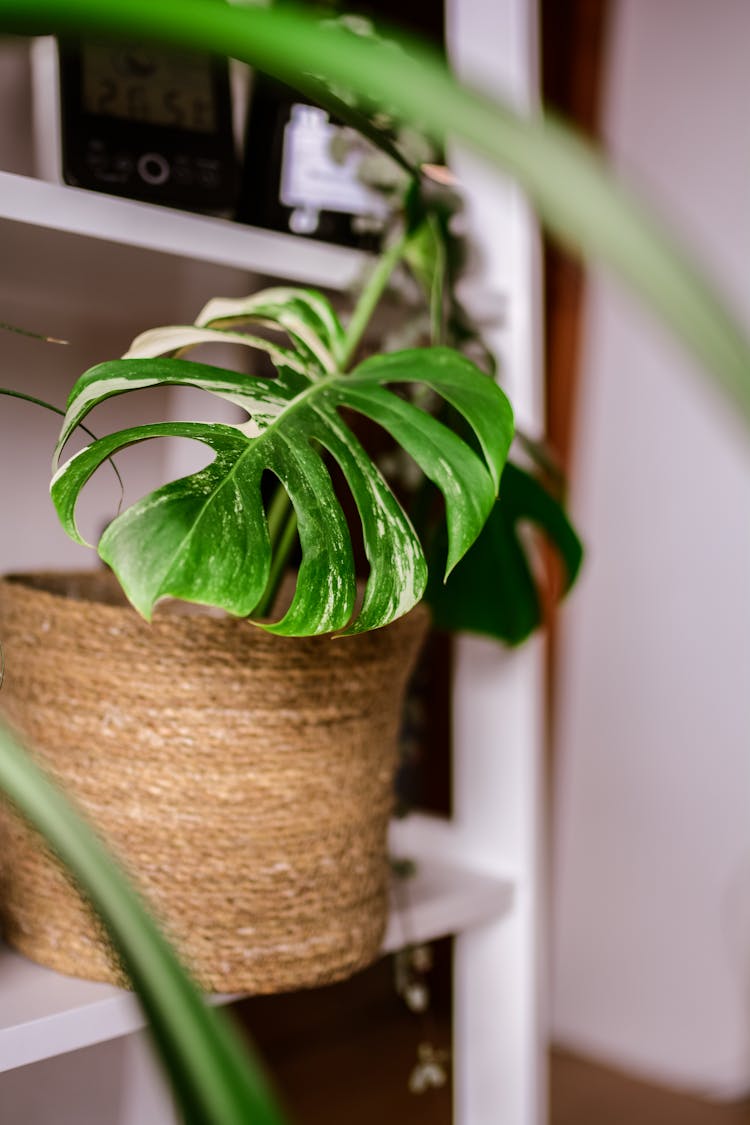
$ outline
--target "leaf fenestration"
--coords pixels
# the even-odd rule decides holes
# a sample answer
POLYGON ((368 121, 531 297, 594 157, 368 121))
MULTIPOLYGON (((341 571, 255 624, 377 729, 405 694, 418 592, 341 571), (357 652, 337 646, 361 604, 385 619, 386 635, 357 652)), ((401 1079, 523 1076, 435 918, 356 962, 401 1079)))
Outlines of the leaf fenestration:
POLYGON ((76 502, 82 488, 104 459, 126 446, 161 436, 189 437, 203 442, 215 457, 202 471, 168 484, 140 500, 110 524, 100 541, 100 554, 115 571, 132 603, 147 618, 160 598, 173 597, 217 606, 246 617, 261 604, 274 556, 260 483, 269 471, 287 492, 297 519, 301 558, 294 600, 280 621, 262 624, 273 632, 301 635, 346 629, 351 632, 378 627, 405 613, 422 597, 428 577, 422 546, 410 522, 379 470, 339 413, 347 407, 377 422, 409 453, 444 495, 449 544, 447 570, 451 569, 476 539, 493 505, 512 433, 512 413, 502 391, 470 362, 448 348, 416 349, 369 360, 347 375, 324 368, 343 338, 328 302, 311 294, 274 290, 243 302, 211 302, 202 315, 211 325, 174 327, 141 336, 127 358, 98 365, 80 377, 71 393, 56 458, 76 425, 100 402, 130 390, 159 385, 194 386, 242 407, 250 420, 235 426, 197 422, 169 422, 129 428, 91 443, 55 472, 51 492, 64 527, 72 537, 82 542, 75 520, 76 502), (258 377, 160 354, 216 338, 268 351, 267 343, 215 324, 259 319, 284 327, 296 347, 290 362, 279 352, 277 378, 258 377), (356 504, 370 570, 360 611, 352 621, 356 586, 351 535, 328 470, 328 457, 339 466, 356 504), (395 392, 398 384, 426 383, 459 411, 477 438, 479 453, 439 421, 395 392))

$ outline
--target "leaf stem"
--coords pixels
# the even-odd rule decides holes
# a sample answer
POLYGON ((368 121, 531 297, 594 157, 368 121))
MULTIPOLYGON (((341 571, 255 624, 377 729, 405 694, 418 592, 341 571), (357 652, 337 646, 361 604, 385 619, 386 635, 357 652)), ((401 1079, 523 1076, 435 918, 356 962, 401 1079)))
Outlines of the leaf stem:
MULTIPOLYGON (((40 407, 56 414, 65 418, 65 411, 44 400, 25 393, 7 388, 0 388, 0 394, 18 399, 40 407)), ((122 505, 124 494, 124 482, 114 461, 110 456, 108 460, 116 477, 120 491, 120 499, 118 505, 118 514, 122 505)), ((82 423, 77 423, 81 430, 93 440, 97 440, 96 435, 82 423)), ((0 324, 0 328, 6 326, 0 324)), ((65 341, 54 341, 63 343, 65 341)))
POLYGON ((25 393, 7 388, 0 388, 0 395, 11 397, 39 406, 62 417, 66 414, 62 408, 57 407, 46 401, 25 393))
POLYGON ((281 496, 286 503, 287 517, 278 534, 270 570, 269 579, 264 596, 256 608, 256 614, 261 617, 268 616, 271 611, 282 580, 288 566, 290 556, 296 540, 297 526, 298 522, 296 513, 283 487, 280 485, 273 503, 281 496))
MULTIPOLYGON (((379 301, 396 266, 403 256, 408 240, 408 233, 403 233, 394 243, 383 252, 357 301, 348 326, 342 352, 337 358, 340 370, 344 372, 354 356, 379 301)), ((269 579, 264 595, 256 608, 256 614, 262 617, 269 614, 288 564, 296 540, 297 516, 285 489, 279 484, 268 508, 268 521, 269 533, 274 550, 269 579)))
POLYGON ((396 266, 403 256, 409 237, 406 231, 389 247, 383 252, 357 301, 347 328, 342 354, 338 358, 341 372, 345 371, 351 362, 366 330, 375 309, 396 266))
POLYGON ((43 342, 61 345, 67 345, 69 341, 40 333, 23 328, 4 322, 0 322, 0 329, 14 333, 43 342))
POLYGON ((285 519, 289 511, 291 503, 287 494, 281 482, 277 480, 275 489, 268 508, 267 517, 269 534, 272 546, 276 546, 283 529, 285 519))

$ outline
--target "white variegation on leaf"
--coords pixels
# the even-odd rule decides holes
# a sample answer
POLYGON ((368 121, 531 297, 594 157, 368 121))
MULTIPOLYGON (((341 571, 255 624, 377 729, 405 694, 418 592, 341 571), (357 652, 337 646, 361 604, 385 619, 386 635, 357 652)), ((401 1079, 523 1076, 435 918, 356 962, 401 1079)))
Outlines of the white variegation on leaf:
POLYGON ((253 323, 283 330, 302 351, 308 350, 327 372, 334 371, 345 347, 345 332, 330 302, 321 293, 289 287, 276 287, 242 298, 215 298, 208 302, 196 319, 196 326, 227 327, 253 323))
POLYGON ((189 325, 161 327, 148 330, 136 337, 123 357, 125 359, 154 357, 168 354, 179 355, 200 344, 238 344, 266 352, 277 366, 282 365, 301 371, 309 370, 313 365, 304 362, 292 349, 279 346, 263 338, 229 330, 189 325))
POLYGON ((278 480, 294 510, 302 555, 293 600, 281 620, 263 626, 282 635, 307 635, 331 631, 358 632, 387 624, 419 602, 427 582, 427 567, 422 547, 409 519, 376 466, 339 412, 347 407, 379 424, 443 493, 449 542, 447 573, 475 541, 494 503, 513 428, 511 408, 499 388, 463 356, 447 348, 417 349, 371 358, 346 375, 336 370, 333 357, 343 350, 344 332, 325 297, 305 291, 275 289, 241 301, 212 301, 201 314, 204 325, 158 329, 139 337, 125 358, 101 364, 82 375, 72 390, 56 454, 56 464, 71 433, 98 403, 133 389, 161 385, 194 386, 242 407, 250 421, 238 425, 198 422, 166 422, 130 428, 95 440, 56 470, 50 491, 66 532, 82 543, 74 514, 79 493, 101 463, 122 448, 160 436, 187 437, 205 443, 215 457, 203 470, 157 489, 112 521, 100 540, 99 554, 113 568, 132 603, 147 618, 160 598, 171 597, 216 606, 243 617, 263 604, 272 571, 273 549, 261 483, 268 472, 278 480), (238 342, 269 354, 277 366, 277 378, 258 377, 173 356, 206 341, 238 342), (356 584, 351 535, 327 466, 333 461, 340 469, 356 504, 369 571, 361 606, 354 617, 356 584), (477 439, 475 450, 447 426, 394 391, 393 386, 415 383, 430 387, 461 415, 477 439), (236 330, 239 323, 271 325, 284 331, 294 345, 293 352, 236 330))

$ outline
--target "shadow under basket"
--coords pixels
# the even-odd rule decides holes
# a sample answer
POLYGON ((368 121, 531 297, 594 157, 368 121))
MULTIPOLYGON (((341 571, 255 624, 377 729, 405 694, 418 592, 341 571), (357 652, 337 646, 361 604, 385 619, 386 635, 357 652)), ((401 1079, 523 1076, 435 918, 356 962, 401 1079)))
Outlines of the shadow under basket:
MULTIPOLYGON (((388 891, 387 828, 391 807, 403 694, 429 619, 422 607, 384 629, 354 637, 289 639, 271 636, 248 622, 171 603, 159 608, 150 626, 139 618, 108 573, 16 575, 0 581, 0 631, 6 664, 0 711, 25 744, 70 793, 119 858, 198 981, 208 990, 265 993, 309 987, 345 978, 377 958, 385 926, 388 891)), ((0 899, 4 936, 11 945, 34 960, 68 974, 123 984, 119 968, 92 914, 61 867, 13 813, 3 807, 0 823, 0 899)))

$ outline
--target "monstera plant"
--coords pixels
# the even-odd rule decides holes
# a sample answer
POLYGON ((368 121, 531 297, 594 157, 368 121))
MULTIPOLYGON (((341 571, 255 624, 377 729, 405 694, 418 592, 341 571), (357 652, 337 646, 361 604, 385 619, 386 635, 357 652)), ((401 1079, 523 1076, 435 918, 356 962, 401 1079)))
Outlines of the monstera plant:
POLYGON ((459 353, 447 348, 413 349, 370 358, 348 371, 345 362, 353 344, 324 296, 305 290, 270 289, 244 300, 211 300, 193 326, 157 329, 140 336, 123 359, 103 363, 82 375, 72 390, 58 450, 98 402, 130 390, 162 384, 197 387, 245 409, 248 420, 235 425, 185 422, 144 425, 99 438, 64 464, 53 479, 52 496, 66 530, 80 541, 73 508, 81 488, 99 466, 124 446, 161 436, 194 438, 208 446, 215 458, 202 471, 159 488, 115 519, 101 537, 101 557, 112 567, 133 604, 147 618, 160 598, 168 596, 214 605, 241 616, 265 610, 272 599, 276 558, 295 523, 302 551, 295 596, 281 620, 262 627, 279 634, 305 635, 336 630, 352 633, 383 626, 413 607, 423 595, 429 574, 424 552, 410 520, 340 411, 345 407, 376 422, 409 454, 444 496, 449 572, 478 536, 495 501, 513 430, 511 407, 499 387, 459 353), (277 377, 259 377, 172 357, 197 344, 234 342, 270 355, 277 377), (369 570, 363 601, 354 617, 356 582, 351 535, 325 463, 328 457, 338 465, 356 503, 369 570), (452 406, 474 435, 476 451, 445 424, 394 391, 405 384, 428 388, 452 406), (283 346, 239 330, 241 325, 281 329, 292 346, 283 346), (282 484, 266 508, 261 489, 266 472, 282 484))
POLYGON ((541 597, 521 525, 535 525, 560 556, 563 594, 576 580, 583 549, 562 507, 561 480, 537 445, 520 435, 525 461, 505 465, 514 429, 510 404, 495 384, 495 361, 456 295, 464 254, 450 222, 462 203, 454 189, 443 190, 401 151, 397 167, 386 135, 391 221, 385 245, 344 324, 326 297, 308 289, 274 288, 240 300, 213 299, 190 325, 151 329, 135 340, 123 359, 103 363, 82 375, 71 392, 54 464, 88 413, 104 400, 131 390, 167 384, 199 388, 242 409, 245 420, 237 424, 165 423, 130 429, 95 442, 57 470, 51 493, 66 531, 83 543, 74 515, 77 497, 94 470, 125 446, 161 436, 191 438, 203 443, 215 457, 208 467, 145 498, 107 527, 98 547, 101 557, 112 567, 133 604, 147 618, 160 598, 170 596, 217 606, 239 616, 266 616, 299 537, 301 549, 297 594, 281 620, 262 625, 274 633, 362 632, 388 623, 426 598, 439 628, 480 632, 513 645, 526 639, 542 621, 541 597), (416 338, 422 345, 356 361, 368 326, 394 273, 411 274, 411 291, 422 294, 402 309, 397 337, 416 338), (258 377, 185 360, 196 345, 236 343, 270 360, 277 377, 258 377), (333 465, 352 497, 369 572, 362 602, 354 613, 356 589, 351 529, 328 469, 333 465), (359 441, 357 416, 389 436, 388 460, 401 466, 396 494, 359 441))
POLYGON ((52 497, 66 532, 83 544, 75 514, 78 495, 95 470, 124 447, 162 436, 200 441, 214 457, 208 466, 143 498, 109 525, 98 544, 101 557, 112 568, 133 605, 148 619, 159 599, 170 597, 211 605, 241 617, 252 615, 267 631, 283 635, 362 632, 388 624, 427 597, 439 626, 483 632, 509 643, 521 642, 540 624, 541 610, 532 566, 516 528, 522 521, 539 527, 562 559, 565 592, 576 578, 583 549, 554 493, 555 474, 540 478, 538 467, 516 463, 504 471, 514 430, 511 406, 495 381, 495 363, 456 295, 462 253, 449 221, 460 204, 454 192, 442 191, 401 153, 401 193, 390 187, 391 223, 381 255, 370 268, 352 310, 341 319, 324 294, 297 288, 272 288, 242 299, 211 299, 193 324, 156 328, 139 335, 123 358, 102 363, 83 374, 73 387, 56 452, 52 497), (127 429, 95 441, 60 466, 61 453, 92 410, 108 398, 159 385, 197 388, 239 408, 244 418, 236 423, 164 422, 127 429), (401 305, 399 334, 426 344, 357 359, 370 323, 394 274, 411 274, 411 291, 422 294, 401 305), (275 377, 214 367, 185 358, 195 347, 234 344, 271 363, 275 377), (401 468, 393 488, 359 438, 363 427, 389 439, 387 459, 401 468), (280 620, 267 621, 281 580, 295 552, 299 557, 296 593, 280 620), (363 546, 367 575, 362 602, 358 599, 352 531, 363 546))
MULTIPOLYGON (((609 176, 599 160, 563 128, 538 117, 524 117, 458 83, 438 60, 422 50, 412 50, 409 65, 378 43, 356 42, 290 7, 228 6, 199 0, 57 0, 0 0, 0 29, 28 33, 67 32, 154 38, 188 48, 204 48, 240 58, 311 94, 320 90, 320 76, 363 99, 369 107, 386 106, 405 120, 416 121, 438 139, 457 136, 517 178, 552 231, 579 250, 612 266, 680 337, 746 420, 750 417, 750 347, 742 331, 683 252, 639 204, 609 176)), ((182 1096, 187 1119, 223 1123, 260 1120, 261 1111, 247 1087, 237 1083, 236 1057, 218 1032, 208 1031, 192 1055, 185 1042, 185 1027, 198 1028, 199 1016, 174 1003, 180 987, 163 960, 151 957, 147 925, 134 913, 129 938, 142 955, 138 972, 132 959, 126 961, 145 996, 151 984, 162 1054, 182 1096), (200 1100, 179 1082, 187 1071, 201 1090, 214 1089, 221 1101, 200 1100)), ((28 818, 44 831, 85 887, 114 935, 126 933, 129 914, 113 910, 103 882, 95 877, 86 861, 89 839, 23 755, 4 735, 0 741, 0 783, 28 818)), ((350 440, 330 436, 331 411, 347 379, 346 395, 360 393, 367 399, 392 395, 384 372, 368 382, 366 365, 345 375, 321 374, 320 358, 303 343, 304 372, 280 363, 275 402, 297 400, 298 420, 312 412, 315 424, 304 456, 352 457, 350 440)), ((64 470, 58 495, 72 529, 74 495, 104 447, 94 445, 64 470)), ((266 454, 286 491, 296 489, 295 469, 282 463, 283 436, 268 420, 266 454)), ((215 434, 216 460, 224 464, 228 488, 234 480, 228 465, 245 466, 240 443, 253 435, 235 428, 224 446, 215 434)), ((148 591, 136 592, 146 612, 153 596, 185 581, 179 565, 174 575, 152 575, 148 591)), ((370 517, 380 511, 365 470, 356 472, 370 517)), ((487 456, 481 445, 473 450, 479 470, 492 481, 498 452, 487 456)), ((341 607, 351 595, 336 591, 339 608, 328 621, 349 621, 341 607)), ((373 587, 367 614, 388 613, 373 587)), ((290 525, 284 501, 278 500, 278 526, 290 525)), ((157 502, 176 505, 179 498, 170 491, 156 495, 157 502)), ((458 530, 448 553, 460 551, 465 534, 458 530)), ((71 408, 82 418, 88 406, 82 396, 71 408)), ((196 513, 197 497, 184 497, 185 511, 196 513)), ((166 364, 168 359, 152 355, 143 362, 166 364)), ((309 508, 296 497, 299 516, 309 508)), ((371 551, 378 547, 378 534, 370 537, 371 551)), ((126 903, 116 883, 114 899, 126 903)), ((108 439, 115 449, 123 435, 108 439)), ((284 406, 276 417, 283 426, 284 406)))

